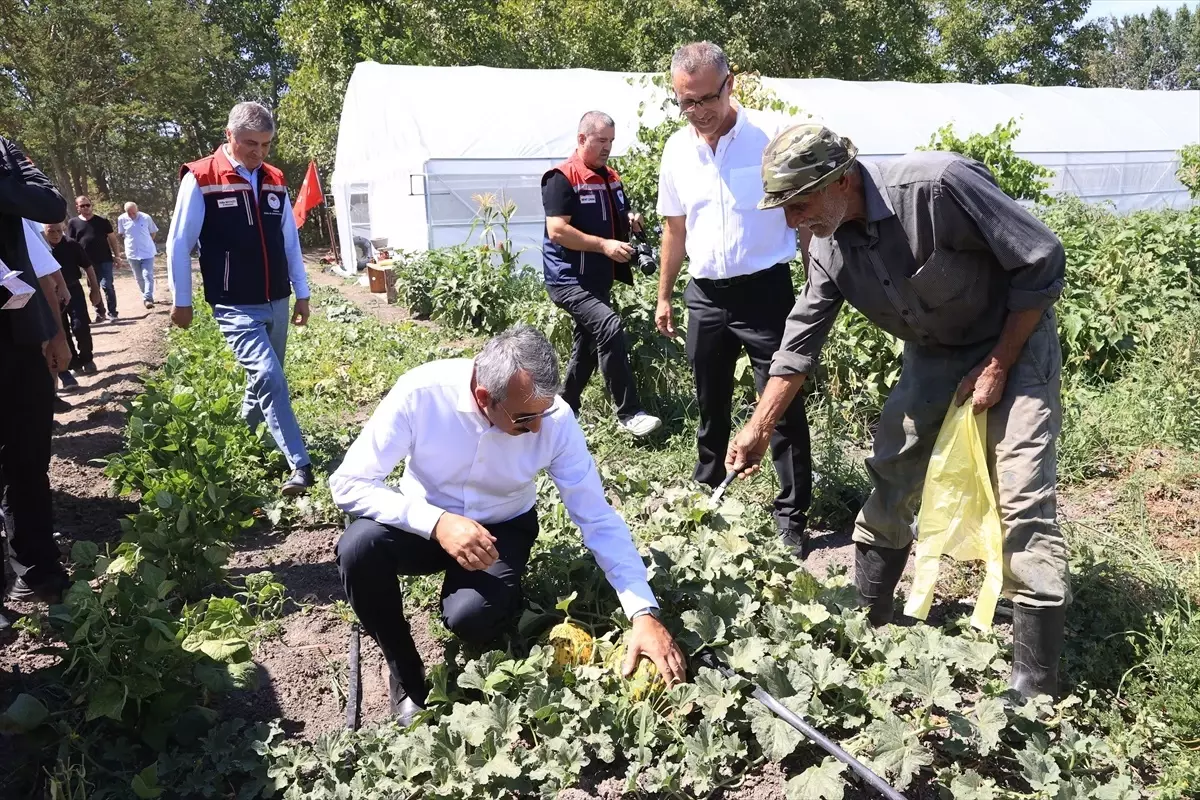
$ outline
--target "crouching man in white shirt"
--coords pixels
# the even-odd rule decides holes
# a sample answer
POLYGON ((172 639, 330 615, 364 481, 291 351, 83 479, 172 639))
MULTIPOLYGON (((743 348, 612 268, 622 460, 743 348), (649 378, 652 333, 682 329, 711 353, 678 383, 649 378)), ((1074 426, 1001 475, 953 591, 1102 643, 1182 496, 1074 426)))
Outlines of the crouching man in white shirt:
POLYGON ((561 371, 553 347, 537 329, 519 325, 491 339, 476 358, 433 361, 404 374, 381 403, 329 482, 336 504, 356 518, 336 545, 338 569, 348 598, 365 631, 377 641, 389 665, 392 712, 405 726, 423 709, 427 693, 423 664, 403 614, 403 599, 398 576, 444 572, 441 613, 446 627, 465 641, 483 645, 507 629, 521 611, 521 582, 537 532, 535 476, 544 468, 558 487, 567 510, 633 624, 624 671, 629 674, 642 654, 651 659, 670 685, 686 678, 685 658, 658 617, 658 606, 627 525, 606 500, 595 464, 570 407, 558 397, 561 371), (384 480, 403 459, 406 467, 398 490, 385 485, 384 480))

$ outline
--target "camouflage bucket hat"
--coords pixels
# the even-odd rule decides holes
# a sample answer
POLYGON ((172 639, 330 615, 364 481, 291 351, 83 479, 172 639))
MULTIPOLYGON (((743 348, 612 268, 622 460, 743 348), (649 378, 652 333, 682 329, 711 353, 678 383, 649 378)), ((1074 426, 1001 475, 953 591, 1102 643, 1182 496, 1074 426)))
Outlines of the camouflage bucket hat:
POLYGON ((858 150, 848 138, 841 137, 820 124, 802 124, 791 127, 777 135, 765 149, 762 159, 762 178, 765 195, 758 205, 759 210, 782 207, 796 197, 816 192, 837 180, 855 163, 858 150))

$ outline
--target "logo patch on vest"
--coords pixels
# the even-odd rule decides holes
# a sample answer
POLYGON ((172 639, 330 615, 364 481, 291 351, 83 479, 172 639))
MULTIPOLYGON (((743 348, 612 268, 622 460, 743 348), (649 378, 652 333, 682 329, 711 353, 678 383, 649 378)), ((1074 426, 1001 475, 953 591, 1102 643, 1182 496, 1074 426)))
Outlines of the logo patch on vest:
POLYGON ((625 198, 621 189, 617 189, 616 194, 620 203, 623 205, 625 204, 625 198))
POLYGON ((587 192, 589 193, 581 193, 579 196, 579 202, 582 204, 593 204, 597 202, 597 196, 593 193, 587 192))
POLYGON ((219 198, 217 201, 218 208, 232 208, 237 207, 238 203, 237 197, 230 197, 226 198, 219 198))
POLYGON ((277 211, 281 209, 281 202, 279 196, 274 193, 269 193, 267 196, 267 202, 271 209, 277 211))

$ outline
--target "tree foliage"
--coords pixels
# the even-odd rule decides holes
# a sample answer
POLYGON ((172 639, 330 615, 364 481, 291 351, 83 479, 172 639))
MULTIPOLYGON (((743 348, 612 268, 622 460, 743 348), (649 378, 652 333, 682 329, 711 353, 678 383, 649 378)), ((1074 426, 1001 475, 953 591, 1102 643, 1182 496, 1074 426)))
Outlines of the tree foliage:
POLYGON ((1161 7, 1153 9, 1148 15, 1128 16, 1120 20, 1114 17, 1103 21, 1104 43, 1092 52, 1087 68, 1089 82, 1094 85, 1133 89, 1156 89, 1175 90, 1200 88, 1200 13, 1194 13, 1186 6, 1181 6, 1173 16, 1161 7))

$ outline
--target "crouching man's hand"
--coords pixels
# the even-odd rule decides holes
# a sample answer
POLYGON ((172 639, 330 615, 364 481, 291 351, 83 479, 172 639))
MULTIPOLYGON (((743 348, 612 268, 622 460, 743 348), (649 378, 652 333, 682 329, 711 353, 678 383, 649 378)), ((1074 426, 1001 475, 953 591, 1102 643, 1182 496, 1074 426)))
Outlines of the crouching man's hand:
POLYGON ((644 614, 633 619, 631 632, 627 644, 627 654, 622 669, 623 676, 628 677, 632 675, 637 666, 638 659, 644 655, 654 663, 668 687, 686 680, 686 659, 671 635, 658 619, 649 614, 644 614))

